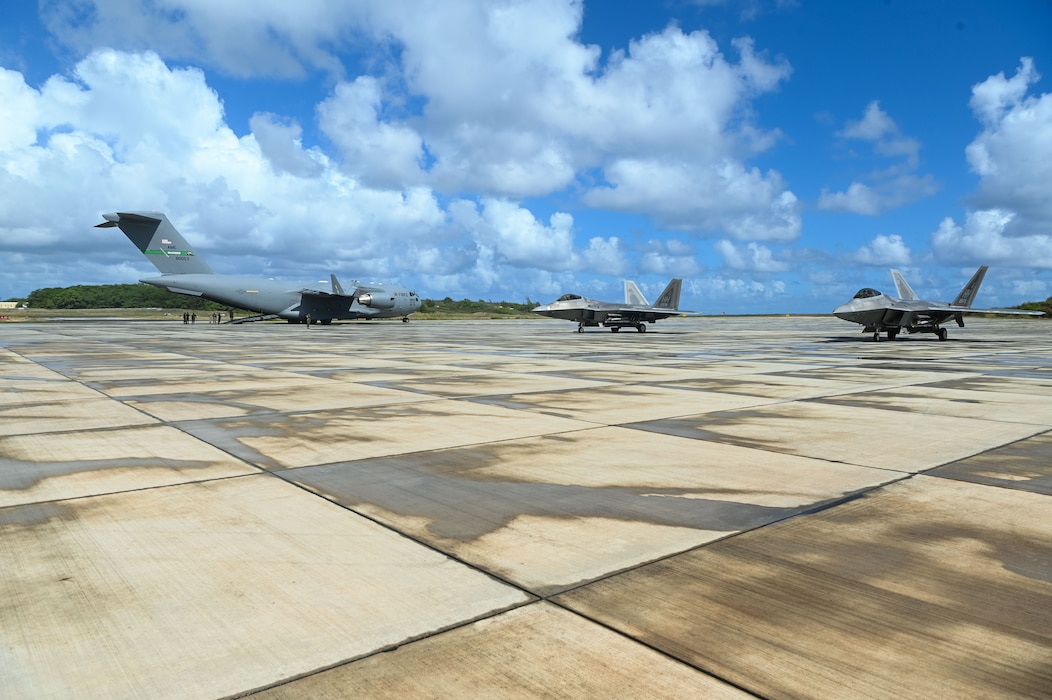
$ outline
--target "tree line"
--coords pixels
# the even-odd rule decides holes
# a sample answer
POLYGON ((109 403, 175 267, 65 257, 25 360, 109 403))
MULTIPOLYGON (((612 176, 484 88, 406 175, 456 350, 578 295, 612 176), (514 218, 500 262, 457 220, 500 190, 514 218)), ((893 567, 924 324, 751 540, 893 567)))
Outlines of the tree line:
POLYGON ((96 309, 119 308, 175 308, 191 310, 220 310, 228 307, 197 297, 175 294, 164 289, 145 284, 79 285, 63 288, 59 287, 45 288, 32 291, 24 301, 30 308, 41 309, 96 309))
MULTIPOLYGON (((229 307, 197 297, 176 294, 155 286, 140 283, 136 284, 78 285, 67 287, 53 287, 34 290, 26 299, 16 298, 7 300, 22 303, 33 309, 73 309, 150 308, 198 310, 225 310, 229 307)), ((457 301, 447 297, 441 300, 421 300, 421 312, 448 313, 521 313, 530 311, 536 304, 527 298, 526 303, 475 301, 465 299, 457 301)))

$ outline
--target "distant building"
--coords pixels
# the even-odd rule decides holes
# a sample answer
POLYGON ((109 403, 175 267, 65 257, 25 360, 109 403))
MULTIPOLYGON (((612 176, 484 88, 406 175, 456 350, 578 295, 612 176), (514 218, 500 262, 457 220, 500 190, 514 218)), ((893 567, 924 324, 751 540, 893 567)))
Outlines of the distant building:
POLYGON ((19 302, 15 301, 0 301, 0 309, 16 309, 19 302))

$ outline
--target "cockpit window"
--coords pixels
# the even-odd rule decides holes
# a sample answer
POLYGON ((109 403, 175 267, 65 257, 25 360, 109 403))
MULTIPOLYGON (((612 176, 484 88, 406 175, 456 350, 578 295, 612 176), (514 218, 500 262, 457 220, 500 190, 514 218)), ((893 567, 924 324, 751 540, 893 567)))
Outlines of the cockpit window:
POLYGON ((863 288, 857 292, 854 296, 855 299, 871 298, 872 297, 879 296, 882 294, 878 290, 871 288, 863 288))
POLYGON ((560 297, 559 297, 557 301, 566 301, 579 299, 583 298, 579 295, 573 294, 566 294, 560 297))

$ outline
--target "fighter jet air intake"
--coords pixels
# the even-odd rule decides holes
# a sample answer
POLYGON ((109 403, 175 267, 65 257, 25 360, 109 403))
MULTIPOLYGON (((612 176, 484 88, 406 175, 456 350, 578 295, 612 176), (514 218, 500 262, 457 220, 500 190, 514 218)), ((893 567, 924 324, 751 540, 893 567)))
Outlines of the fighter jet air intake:
POLYGON ((121 212, 104 214, 105 221, 96 228, 118 227, 161 273, 160 277, 139 280, 176 293, 199 297, 258 314, 240 321, 285 318, 291 323, 310 322, 329 324, 334 319, 402 318, 407 323, 410 314, 420 309, 421 303, 416 293, 401 286, 359 283, 355 280, 346 291, 334 274, 330 275, 330 284, 324 289, 261 277, 217 274, 193 250, 162 212, 121 212))
POLYGON ((678 310, 683 279, 675 278, 669 283, 653 305, 649 304, 634 282, 625 280, 625 304, 592 300, 575 294, 565 294, 552 303, 534 308, 534 313, 578 322, 577 332, 583 332, 584 327, 606 326, 613 332, 617 332, 623 327, 634 327, 639 332, 646 332, 646 324, 672 316, 691 314, 695 312, 678 310))
POLYGON ((856 293, 852 300, 836 308, 832 313, 839 318, 863 325, 863 333, 873 333, 873 341, 879 341, 881 332, 886 332, 888 340, 894 340, 902 329, 912 334, 922 332, 934 333, 942 342, 947 339, 947 330, 940 325, 953 318, 960 327, 964 326, 963 313, 991 313, 1040 316, 1044 312, 1013 309, 975 309, 971 308, 989 266, 984 265, 980 267, 951 303, 920 300, 898 270, 891 270, 899 298, 889 296, 871 288, 863 288, 856 293))

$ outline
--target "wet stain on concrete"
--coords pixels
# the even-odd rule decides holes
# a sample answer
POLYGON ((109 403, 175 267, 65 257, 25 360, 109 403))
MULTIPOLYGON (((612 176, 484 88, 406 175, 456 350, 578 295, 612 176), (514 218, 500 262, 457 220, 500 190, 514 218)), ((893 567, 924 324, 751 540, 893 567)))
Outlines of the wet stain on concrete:
POLYGON ((1039 493, 1052 496, 1052 431, 1029 438, 933 469, 926 473, 932 476, 1039 493))
POLYGON ((74 510, 61 503, 43 503, 5 508, 0 508, 0 538, 4 538, 4 533, 12 530, 31 531, 53 521, 59 521, 68 520, 74 517, 74 510))
POLYGON ((537 444, 498 445, 437 451, 426 454, 360 460, 352 463, 300 468, 278 473, 350 508, 371 504, 397 516, 425 519, 435 538, 466 541, 477 540, 508 525, 518 517, 531 516, 562 519, 581 518, 607 518, 669 526, 721 531, 749 529, 805 509, 771 507, 704 497, 704 489, 609 486, 595 487, 496 479, 479 473, 489 466, 510 459, 511 452, 536 452, 537 444))
POLYGON ((773 415, 760 410, 740 410, 734 411, 714 412, 692 417, 667 419, 622 424, 623 427, 700 440, 732 444, 756 449, 791 452, 777 440, 766 440, 735 435, 730 429, 736 426, 764 422, 773 415))
POLYGON ((130 470, 149 470, 161 467, 183 473, 214 468, 215 462, 211 461, 147 458, 134 458, 95 460, 38 462, 39 461, 22 461, 0 455, 0 490, 7 491, 28 490, 46 480, 80 473, 130 470))
MULTIPOLYGON (((718 542, 555 597, 556 601, 655 646, 673 656, 768 697, 917 696, 965 697, 1042 695, 1052 684, 1052 549, 1041 535, 1048 527, 998 521, 999 498, 984 499, 977 515, 962 506, 983 491, 956 488, 946 491, 927 485, 896 485, 816 515, 798 518, 718 542)), ((1041 507, 1034 499, 1028 505, 1031 515, 1041 507)))

